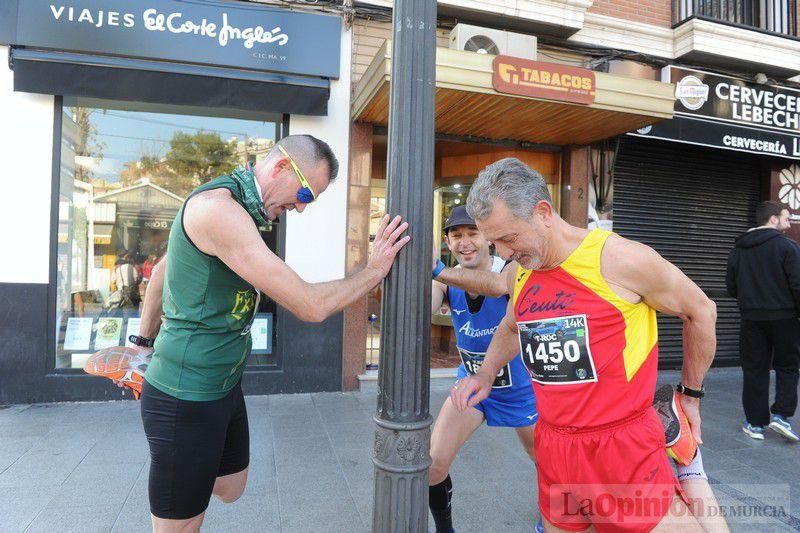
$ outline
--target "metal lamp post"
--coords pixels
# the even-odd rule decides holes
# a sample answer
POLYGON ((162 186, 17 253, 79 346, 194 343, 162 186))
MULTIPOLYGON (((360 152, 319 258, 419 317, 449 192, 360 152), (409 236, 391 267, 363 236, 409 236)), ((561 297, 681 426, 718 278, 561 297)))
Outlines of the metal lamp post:
POLYGON ((434 123, 436 0, 394 0, 387 173, 388 187, 387 213, 401 215, 410 225, 411 241, 400 254, 384 284, 382 326, 375 439, 373 457, 375 469, 373 532, 427 532, 427 509, 429 453, 431 417, 429 413, 429 378, 432 224, 434 161, 434 123))

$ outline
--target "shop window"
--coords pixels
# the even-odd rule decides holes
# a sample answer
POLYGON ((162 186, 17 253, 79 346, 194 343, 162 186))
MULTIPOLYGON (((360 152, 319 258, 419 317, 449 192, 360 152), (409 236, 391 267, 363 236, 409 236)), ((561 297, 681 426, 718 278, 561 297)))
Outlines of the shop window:
MULTIPOLYGON (((281 135, 282 116, 269 114, 256 116, 185 107, 118 102, 64 97, 62 107, 56 269, 55 326, 55 368, 81 368, 89 354, 104 347, 126 344, 127 336, 137 332, 141 308, 153 266, 167 254, 167 240, 176 214, 187 195, 196 187, 245 163, 254 164, 267 155, 281 135)), ((275 303, 263 297, 252 330, 254 350, 249 365, 275 365, 275 303)), ((279 223, 262 229, 262 236, 270 249, 279 254, 279 223)))

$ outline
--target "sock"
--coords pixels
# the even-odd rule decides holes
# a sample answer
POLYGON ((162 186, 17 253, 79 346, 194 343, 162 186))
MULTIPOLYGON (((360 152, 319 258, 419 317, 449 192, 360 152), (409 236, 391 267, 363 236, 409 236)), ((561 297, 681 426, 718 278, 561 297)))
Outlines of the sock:
POLYGON ((698 447, 695 457, 691 463, 687 466, 677 464, 677 477, 679 481, 682 481, 690 479, 708 479, 704 468, 700 448, 698 447))
POLYGON ((440 483, 429 487, 429 506, 434 519, 437 533, 450 533, 453 531, 451 511, 452 487, 452 482, 448 473, 447 478, 440 483))

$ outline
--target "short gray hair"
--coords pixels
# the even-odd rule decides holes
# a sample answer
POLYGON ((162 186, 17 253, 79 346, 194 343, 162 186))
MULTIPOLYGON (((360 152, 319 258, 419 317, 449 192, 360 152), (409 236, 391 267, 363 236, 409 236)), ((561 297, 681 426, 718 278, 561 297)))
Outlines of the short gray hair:
POLYGON ((546 184, 541 174, 532 169, 516 158, 504 158, 485 167, 480 173, 470 190, 467 201, 467 211, 474 220, 482 220, 491 215, 494 200, 502 200, 516 217, 528 220, 532 217, 534 206, 540 201, 544 200, 552 205, 552 200, 546 184))

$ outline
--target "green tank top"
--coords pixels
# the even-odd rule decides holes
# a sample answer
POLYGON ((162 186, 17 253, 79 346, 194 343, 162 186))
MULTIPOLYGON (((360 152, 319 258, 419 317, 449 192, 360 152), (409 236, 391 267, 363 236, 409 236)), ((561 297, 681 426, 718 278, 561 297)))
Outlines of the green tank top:
MULTIPOLYGON (((210 401, 222 398, 240 381, 252 344, 249 327, 256 309, 257 291, 219 259, 201 252, 190 240, 184 229, 183 222, 184 202, 177 214, 169 234, 166 272, 162 294, 164 319, 156 340, 152 359, 144 378, 162 392, 183 400, 210 401)), ((221 188, 229 189, 235 200, 243 206, 243 189, 229 176, 222 176, 196 189, 186 200, 203 191, 221 188)))

